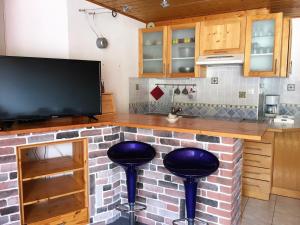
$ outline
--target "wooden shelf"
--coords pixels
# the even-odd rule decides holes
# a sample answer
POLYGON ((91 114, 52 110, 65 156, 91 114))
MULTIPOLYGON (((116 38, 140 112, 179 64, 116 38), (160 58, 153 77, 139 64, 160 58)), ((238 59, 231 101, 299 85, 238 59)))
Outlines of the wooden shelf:
POLYGON ((43 179, 33 180, 25 182, 23 188, 24 192, 23 199, 23 204, 28 205, 40 202, 41 201, 53 199, 62 197, 82 192, 86 189, 84 188, 83 181, 81 185, 76 181, 72 175, 67 176, 63 176, 49 179, 43 179))
POLYGON ((64 156, 66 157, 62 157, 44 160, 34 161, 25 162, 22 169, 23 173, 23 181, 26 181, 52 175, 68 172, 83 170, 84 169, 83 165, 73 160, 73 158, 69 156, 64 156))
MULTIPOLYGON (((30 224, 49 219, 50 218, 54 218, 62 215, 81 210, 85 208, 84 203, 84 202, 72 195, 73 196, 69 196, 52 200, 46 201, 38 204, 28 205, 30 206, 25 206, 25 224, 30 224)), ((39 223, 42 224, 44 223, 39 223)))

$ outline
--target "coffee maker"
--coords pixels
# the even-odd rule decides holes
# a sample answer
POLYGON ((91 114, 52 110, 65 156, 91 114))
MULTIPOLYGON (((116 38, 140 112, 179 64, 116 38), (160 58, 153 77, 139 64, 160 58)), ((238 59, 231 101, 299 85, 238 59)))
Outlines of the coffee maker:
POLYGON ((280 96, 278 95, 266 95, 265 98, 265 107, 264 114, 265 112, 265 117, 274 118, 279 114, 279 110, 280 96))

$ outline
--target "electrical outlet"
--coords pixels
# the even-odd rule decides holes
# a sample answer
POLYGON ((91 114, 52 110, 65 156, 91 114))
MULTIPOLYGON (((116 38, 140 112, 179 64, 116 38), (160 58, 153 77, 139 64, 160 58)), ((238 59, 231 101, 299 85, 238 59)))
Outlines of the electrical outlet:
POLYGON ((218 77, 212 77, 211 80, 211 84, 218 84, 218 77))
POLYGON ((246 92, 244 91, 240 91, 239 94, 239 98, 246 98, 246 92))
POLYGON ((139 85, 139 84, 136 84, 136 88, 135 88, 137 92, 140 88, 139 85))
POLYGON ((287 87, 287 91, 295 91, 295 84, 288 84, 287 87))

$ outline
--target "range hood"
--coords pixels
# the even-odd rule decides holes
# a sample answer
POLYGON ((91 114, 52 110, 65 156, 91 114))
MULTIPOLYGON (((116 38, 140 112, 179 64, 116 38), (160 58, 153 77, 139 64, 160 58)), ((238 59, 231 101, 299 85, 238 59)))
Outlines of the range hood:
POLYGON ((224 55, 217 55, 201 56, 199 57, 197 62, 195 63, 198 65, 215 65, 234 64, 243 64, 244 62, 244 54, 228 54, 224 55))

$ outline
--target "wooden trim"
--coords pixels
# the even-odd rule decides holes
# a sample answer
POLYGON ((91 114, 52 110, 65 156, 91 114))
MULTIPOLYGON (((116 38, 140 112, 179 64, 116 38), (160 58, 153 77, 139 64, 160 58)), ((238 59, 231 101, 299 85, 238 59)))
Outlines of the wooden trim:
POLYGON ((272 187, 272 189, 271 193, 273 194, 287 197, 300 199, 300 191, 296 191, 283 188, 276 187, 272 187))
POLYGON ((287 77, 289 74, 290 68, 290 64, 289 64, 291 57, 291 46, 290 42, 291 38, 291 21, 289 17, 285 17, 283 20, 283 30, 282 37, 281 64, 281 68, 280 77, 287 77))
POLYGON ((280 71, 281 51, 282 32, 283 14, 281 13, 277 13, 275 14, 248 16, 247 19, 246 42, 245 53, 244 76, 258 77, 268 77, 279 76, 280 71), (267 20, 270 19, 274 19, 275 21, 275 37, 273 63, 273 70, 271 71, 251 71, 250 68, 251 62, 252 34, 252 24, 254 21, 261 20, 267 20))
POLYGON ((245 16, 251 15, 255 15, 266 14, 270 13, 270 10, 266 8, 260 8, 262 9, 249 10, 241 11, 212 15, 195 17, 179 19, 172 20, 168 20, 156 22, 155 23, 156 26, 167 26, 181 24, 193 23, 200 22, 207 20, 213 20, 223 18, 229 18, 245 16))

